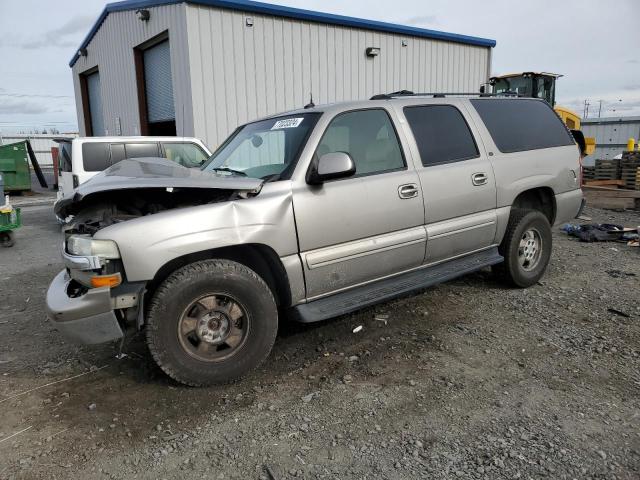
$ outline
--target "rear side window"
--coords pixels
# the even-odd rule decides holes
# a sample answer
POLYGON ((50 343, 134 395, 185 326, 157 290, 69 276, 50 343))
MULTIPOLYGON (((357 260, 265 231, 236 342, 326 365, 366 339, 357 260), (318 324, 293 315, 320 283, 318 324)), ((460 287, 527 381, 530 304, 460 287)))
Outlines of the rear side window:
MULTIPOLYGON (((202 149, 198 145, 190 143, 173 143, 162 143, 161 145, 163 149, 165 158, 166 158, 179 164, 191 168, 200 166, 205 162, 208 157, 202 149)), ((284 147, 284 142, 281 143, 284 147)))
POLYGON ((58 142, 58 156, 59 170, 62 172, 72 172, 72 144, 69 142, 58 142))
POLYGON ((104 170, 110 166, 110 144, 103 142, 99 142, 95 143, 84 143, 82 146, 83 166, 85 171, 100 171, 104 170))
POLYGON ((428 166, 465 160, 478 157, 478 149, 472 134, 464 118, 458 109, 450 105, 431 105, 429 106, 413 106, 404 108, 404 112, 418 146, 420 156, 423 165, 428 166))
POLYGON ((478 112, 499 150, 504 153, 508 153, 561 146, 573 145, 574 141, 564 125, 552 108, 545 101, 537 100, 505 99, 471 99, 471 103, 478 112))
POLYGON ((155 157, 159 157, 158 144, 156 143, 129 143, 125 145, 126 153, 126 158, 132 158, 155 157))
POLYGON ((125 144, 111 144, 111 165, 115 164, 126 158, 125 148, 125 144))

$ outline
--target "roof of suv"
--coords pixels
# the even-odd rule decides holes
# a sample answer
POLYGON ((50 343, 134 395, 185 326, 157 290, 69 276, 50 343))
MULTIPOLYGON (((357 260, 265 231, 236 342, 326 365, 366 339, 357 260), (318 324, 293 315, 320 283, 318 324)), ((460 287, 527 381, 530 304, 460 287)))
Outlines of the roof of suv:
MULTIPOLYGON (((303 113, 335 113, 347 110, 355 110, 363 108, 369 108, 382 105, 382 102, 392 102, 404 105, 411 104, 439 103, 463 100, 467 100, 471 97, 460 95, 449 95, 442 97, 435 97, 433 93, 423 95, 404 95, 390 96, 373 100, 360 100, 345 102, 328 103, 307 108, 300 108, 270 115, 261 119, 262 120, 291 115, 299 115, 303 113)), ((533 100, 529 98, 520 98, 508 96, 502 96, 498 98, 508 98, 516 100, 533 100)), ((497 98, 495 97, 481 97, 477 93, 475 98, 497 98)))
POLYGON ((302 108, 270 115, 261 119, 267 119, 291 115, 316 112, 321 113, 335 113, 347 110, 354 110, 373 107, 382 105, 382 102, 391 102, 403 105, 412 104, 439 103, 448 102, 452 102, 474 98, 490 99, 495 98, 518 100, 534 100, 538 101, 540 99, 523 98, 509 95, 499 96, 482 95, 478 93, 474 94, 440 94, 430 93, 429 94, 391 95, 379 96, 381 98, 355 101, 340 102, 318 105, 307 108, 302 108))
POLYGON ((97 137, 77 137, 73 139, 55 139, 56 142, 73 140, 83 143, 92 143, 115 142, 121 143, 134 142, 159 142, 157 141, 167 142, 188 141, 202 143, 202 140, 192 137, 161 136, 99 136, 97 137))

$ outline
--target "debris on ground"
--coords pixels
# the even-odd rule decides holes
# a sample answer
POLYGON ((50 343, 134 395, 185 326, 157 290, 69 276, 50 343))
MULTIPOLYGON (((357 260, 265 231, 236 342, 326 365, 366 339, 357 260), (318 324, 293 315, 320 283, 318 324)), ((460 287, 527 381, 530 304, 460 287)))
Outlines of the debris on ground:
POLYGON ((638 228, 628 228, 621 225, 604 223, 605 224, 585 224, 577 225, 566 223, 561 229, 570 235, 578 238, 583 242, 594 242, 621 241, 625 242, 637 240, 639 236, 638 232, 638 228))
MULTIPOLYGON (((189 388, 175 384, 158 371, 142 338, 128 342, 126 351, 134 360, 114 361, 119 345, 75 346, 65 341, 44 319, 44 293, 51 278, 63 268, 56 251, 60 243, 59 229, 48 207, 24 212, 25 225, 15 246, 15 256, 3 258, 0 288, 5 293, 0 309, 0 333, 6 346, 0 356, 0 403, 0 441, 30 426, 34 427, 0 443, 0 479, 123 478, 182 480, 186 478, 286 480, 313 479, 540 479, 637 479, 640 466, 638 427, 640 373, 640 258, 638 250, 612 243, 581 243, 554 228, 551 266, 538 285, 525 290, 504 288, 486 269, 419 293, 311 326, 283 322, 272 353, 262 367, 234 383, 210 388, 189 388), (375 317, 390 313, 387 326, 375 317), (355 326, 368 327, 351 336, 355 326)), ((587 207, 586 213, 597 224, 640 225, 638 212, 610 212, 587 207)))

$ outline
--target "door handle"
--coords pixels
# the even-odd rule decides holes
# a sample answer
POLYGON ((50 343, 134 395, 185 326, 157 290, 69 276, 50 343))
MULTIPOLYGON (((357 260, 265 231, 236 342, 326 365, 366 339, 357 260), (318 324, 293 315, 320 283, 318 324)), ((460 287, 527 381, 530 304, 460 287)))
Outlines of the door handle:
POLYGON ((408 199, 413 198, 417 196, 419 192, 417 184, 405 184, 398 187, 398 194, 401 199, 408 199))
POLYGON ((472 182, 474 186, 479 186, 487 184, 488 180, 488 177, 486 173, 482 172, 478 173, 474 173, 472 176, 472 182))

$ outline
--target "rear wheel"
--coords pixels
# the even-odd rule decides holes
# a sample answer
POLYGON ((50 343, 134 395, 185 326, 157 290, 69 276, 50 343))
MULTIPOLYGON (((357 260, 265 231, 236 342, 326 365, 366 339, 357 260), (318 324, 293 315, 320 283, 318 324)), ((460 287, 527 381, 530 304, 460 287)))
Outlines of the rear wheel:
POLYGON ((247 267, 236 262, 224 260, 209 260, 190 264, 178 270, 166 279, 156 292, 151 302, 147 322, 147 341, 153 357, 162 370, 175 380, 193 386, 201 386, 228 382, 236 379, 259 365, 266 359, 274 343, 278 326, 277 308, 271 290, 257 274, 247 267))
POLYGON ((513 209, 511 214, 505 235, 499 248, 500 254, 505 258, 504 263, 498 265, 493 269, 501 278, 512 285, 522 288, 535 284, 543 275, 550 260, 552 245, 551 227, 546 216, 537 210, 521 209, 513 209))
POLYGON ((7 232, 0 232, 0 246, 5 247, 12 247, 14 244, 14 236, 13 232, 9 231, 5 231, 7 232))

